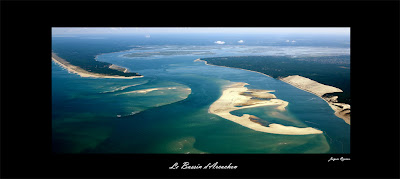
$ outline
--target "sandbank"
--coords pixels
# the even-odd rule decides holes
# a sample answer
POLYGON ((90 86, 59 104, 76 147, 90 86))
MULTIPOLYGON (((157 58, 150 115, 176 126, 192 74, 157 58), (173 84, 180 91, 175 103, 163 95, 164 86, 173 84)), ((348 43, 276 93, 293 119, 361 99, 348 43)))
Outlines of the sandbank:
MULTIPOLYGON (((310 127, 302 128, 291 126, 286 126, 279 124, 271 123, 268 127, 264 126, 259 123, 254 121, 255 116, 245 114, 241 117, 233 115, 230 112, 241 109, 257 107, 264 106, 277 106, 276 109, 281 110, 285 110, 285 108, 288 104, 288 102, 275 98, 267 100, 252 99, 251 92, 253 92, 244 86, 249 84, 238 82, 240 83, 235 83, 227 87, 223 92, 222 96, 209 107, 209 113, 215 114, 221 117, 256 131, 275 134, 294 135, 322 134, 322 131, 310 127), (242 95, 244 93, 247 95, 242 95)), ((263 93, 267 93, 267 91, 260 90, 257 92, 263 93)), ((268 96, 272 98, 271 94, 268 96)))
MULTIPOLYGON (((325 94, 327 93, 340 92, 344 92, 340 89, 335 87, 324 85, 310 79, 297 75, 292 75, 294 76, 290 76, 283 78, 278 79, 298 88, 305 91, 309 92, 318 96, 322 99, 326 101, 335 112, 334 114, 338 117, 342 119, 348 124, 350 125, 350 106, 351 105, 345 104, 348 105, 348 109, 345 109, 337 106, 337 97, 321 97, 325 94)), ((203 62, 207 65, 224 67, 237 69, 249 71, 261 74, 272 78, 272 77, 263 73, 239 68, 231 67, 216 65, 208 64, 206 60, 197 59, 193 61, 196 62, 203 62)))
MULTIPOLYGON (((121 93, 119 94, 125 94, 136 93, 140 93, 144 94, 154 91, 160 90, 164 90, 177 89, 177 87, 166 87, 164 88, 153 88, 138 90, 132 91, 121 93)), ((190 87, 189 90, 191 90, 190 87)))
POLYGON ((121 91, 125 89, 130 87, 142 85, 147 83, 149 81, 145 81, 145 82, 137 84, 123 86, 118 88, 116 88, 113 90, 101 92, 99 93, 112 93, 117 91, 121 91))

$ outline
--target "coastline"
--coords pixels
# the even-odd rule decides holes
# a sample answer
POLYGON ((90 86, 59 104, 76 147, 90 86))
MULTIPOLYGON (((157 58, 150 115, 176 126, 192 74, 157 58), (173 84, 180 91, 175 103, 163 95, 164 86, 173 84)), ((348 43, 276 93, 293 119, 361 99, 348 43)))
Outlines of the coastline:
POLYGON ((238 124, 256 131, 274 134, 293 135, 301 135, 318 134, 322 134, 323 132, 317 129, 311 127, 307 127, 303 128, 291 126, 285 126, 280 124, 272 123, 267 126, 265 126, 258 122, 253 120, 256 116, 245 114, 240 117, 232 114, 230 112, 242 109, 258 107, 263 106, 278 106, 274 109, 285 111, 285 107, 290 103, 276 98, 274 95, 265 100, 255 99, 252 98, 261 94, 270 94, 271 91, 267 90, 260 90, 256 91, 246 88, 247 83, 238 82, 228 86, 224 89, 222 94, 220 98, 212 104, 210 106, 208 112, 214 114, 238 124))
POLYGON ((197 60, 194 60, 194 62, 203 62, 207 65, 214 66, 222 67, 231 68, 243 70, 252 72, 259 73, 259 74, 273 78, 273 77, 270 76, 266 74, 259 72, 245 69, 233 67, 223 66, 216 65, 210 64, 207 63, 207 61, 199 59, 195 59, 197 60))
MULTIPOLYGON (((344 120, 344 122, 345 122, 350 125, 350 118, 351 118, 348 113, 350 113, 350 105, 342 103, 336 103, 331 101, 327 98, 323 98, 322 96, 327 93, 329 93, 330 92, 320 93, 319 94, 313 91, 308 90, 306 87, 302 87, 291 83, 286 80, 282 80, 285 78, 279 78, 278 80, 282 81, 295 87, 302 90, 313 94, 319 97, 329 104, 329 106, 334 110, 334 114, 338 117, 344 120), (348 110, 348 112, 344 112, 347 110, 348 110)), ((244 69, 232 67, 222 66, 210 64, 207 63, 207 61, 203 60, 199 59, 194 60, 194 62, 203 62, 207 65, 214 66, 224 67, 237 69, 244 70, 258 73, 272 78, 274 78, 270 76, 260 72, 244 69)), ((315 82, 321 85, 324 85, 317 82, 315 82)), ((336 91, 339 92, 343 92, 339 89, 341 91, 336 91)), ((298 74, 297 76, 301 77, 298 74)), ((306 78, 304 77, 302 77, 302 78, 306 78)), ((296 76, 296 75, 292 75, 295 76, 296 76)))
POLYGON ((68 72, 77 74, 82 77, 102 78, 109 78, 126 79, 141 78, 144 76, 134 76, 128 77, 113 75, 107 75, 90 72, 87 71, 77 66, 71 64, 65 60, 59 57, 54 53, 52 51, 52 61, 59 65, 63 68, 67 70, 68 70, 68 72))
POLYGON ((297 88, 302 90, 313 94, 319 97, 329 104, 329 106, 335 111, 334 114, 338 117, 342 119, 348 124, 350 125, 350 116, 345 113, 344 111, 348 110, 349 113, 350 111, 350 105, 342 103, 336 103, 331 101, 327 98, 321 97, 325 94, 335 92, 343 92, 339 89, 341 91, 330 91, 328 90, 324 92, 320 92, 318 93, 314 90, 312 90, 306 87, 306 85, 296 84, 295 84, 298 80, 299 79, 291 80, 289 79, 295 77, 300 78, 300 80, 305 79, 309 79, 307 80, 312 81, 315 83, 320 86, 327 86, 329 85, 324 85, 310 79, 297 75, 293 75, 284 78, 278 79, 297 88))

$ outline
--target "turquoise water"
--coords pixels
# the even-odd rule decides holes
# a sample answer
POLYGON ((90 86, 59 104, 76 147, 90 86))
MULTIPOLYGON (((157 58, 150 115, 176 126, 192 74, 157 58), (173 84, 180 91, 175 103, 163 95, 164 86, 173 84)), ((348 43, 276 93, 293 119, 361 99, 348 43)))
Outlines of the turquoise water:
POLYGON ((134 52, 151 52, 163 50, 176 49, 180 46, 154 46, 150 50, 136 50, 102 54, 97 56, 97 60, 108 62, 125 67, 132 71, 142 74, 145 78, 129 79, 108 79, 82 78, 76 74, 72 74, 53 63, 52 67, 53 133, 53 151, 64 153, 216 153, 350 153, 350 126, 341 119, 335 116, 333 111, 326 102, 314 95, 277 80, 258 73, 237 69, 205 65, 204 62, 192 62, 198 58, 216 56, 245 55, 254 55, 256 52, 237 52, 244 48, 222 48, 202 47, 214 53, 207 55, 171 55, 127 58, 122 55, 134 52), (255 89, 275 90, 276 98, 290 102, 285 111, 278 111, 269 106, 233 111, 233 115, 251 114, 269 122, 300 127, 312 127, 323 131, 323 134, 304 135, 285 135, 271 134, 255 131, 215 115, 207 113, 209 106, 221 96, 223 87, 233 82, 245 82, 249 84, 248 88, 255 89), (156 88, 160 89, 144 93, 137 93, 141 90, 156 88))

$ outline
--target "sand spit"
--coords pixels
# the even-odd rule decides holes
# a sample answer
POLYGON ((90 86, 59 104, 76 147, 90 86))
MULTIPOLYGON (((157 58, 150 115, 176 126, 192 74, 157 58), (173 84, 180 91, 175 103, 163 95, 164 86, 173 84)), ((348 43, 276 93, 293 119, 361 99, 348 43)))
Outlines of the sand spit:
POLYGON ((104 78, 113 78, 126 79, 141 78, 144 76, 134 76, 128 77, 113 75, 106 75, 95 73, 89 72, 77 66, 71 64, 65 60, 59 57, 54 53, 52 53, 52 59, 55 63, 68 70, 68 72, 77 74, 82 77, 104 78))
MULTIPOLYGON (((256 117, 248 114, 245 114, 241 117, 233 115, 229 112, 241 109, 257 107, 264 106, 277 106, 277 110, 285 110, 285 108, 288 104, 288 102, 278 99, 274 96, 268 94, 269 100, 251 99, 254 97, 250 94, 256 90, 250 90, 244 86, 249 84, 238 82, 240 83, 235 83, 227 87, 223 92, 222 96, 209 107, 209 113, 215 114, 221 117, 229 120, 249 128, 257 131, 275 134, 294 135, 322 134, 322 131, 309 127, 305 128, 301 128, 290 126, 286 126, 279 124, 272 123, 267 127, 262 125, 258 122, 255 121, 256 117)), ((257 90, 258 93, 268 93, 268 91, 264 90, 257 90)))
POLYGON ((207 61, 199 59, 197 59, 192 62, 204 62, 206 65, 215 66, 230 68, 238 69, 252 72, 258 73, 262 75, 267 76, 272 78, 272 77, 263 73, 255 71, 253 71, 245 69, 232 67, 222 66, 218 65, 208 64, 207 61))
POLYGON ((285 82, 305 91, 309 92, 318 96, 327 102, 334 111, 336 116, 342 119, 348 124, 350 125, 350 105, 342 103, 337 103, 337 96, 329 97, 321 97, 325 94, 327 93, 340 92, 344 92, 338 88, 322 84, 307 78, 297 75, 292 75, 294 76, 290 76, 283 78, 279 79, 285 82))
POLYGON ((124 73, 125 73, 129 72, 127 68, 122 67, 112 64, 112 65, 108 67, 111 69, 112 69, 120 71, 124 73))

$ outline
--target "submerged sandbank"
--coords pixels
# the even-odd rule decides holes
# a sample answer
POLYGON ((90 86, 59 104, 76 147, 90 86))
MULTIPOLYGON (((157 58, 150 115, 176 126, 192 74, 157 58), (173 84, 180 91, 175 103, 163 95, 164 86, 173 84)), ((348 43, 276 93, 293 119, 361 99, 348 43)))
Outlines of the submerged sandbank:
MULTIPOLYGON (((71 73, 73 73, 77 74, 82 77, 104 78, 113 78, 126 79, 141 78, 144 76, 132 76, 128 77, 115 75, 108 75, 90 72, 83 69, 77 66, 71 64, 65 60, 59 57, 54 53, 52 53, 52 60, 57 64, 66 69, 71 73)), ((122 68, 123 67, 113 66, 111 65, 113 70, 113 68, 118 68, 120 71, 122 68)), ((127 68, 126 70, 123 71, 127 71, 127 68)))
POLYGON ((251 129, 257 131, 275 134, 296 135, 321 134, 323 132, 321 131, 310 127, 302 128, 291 126, 286 126, 279 124, 271 123, 268 127, 264 126, 259 123, 252 120, 255 116, 245 114, 241 117, 233 115, 230 112, 241 109, 257 107, 264 106, 277 106, 276 109, 279 110, 285 110, 285 108, 288 104, 288 102, 278 99, 276 99, 275 95, 268 93, 272 91, 262 90, 250 90, 244 86, 249 84, 239 82, 229 86, 224 90, 222 96, 209 107, 209 113, 215 114, 221 117, 229 120, 251 129), (267 100, 255 99, 253 97, 260 96, 267 97, 267 100))
POLYGON ((125 89, 130 87, 142 85, 148 83, 148 81, 148 80, 141 83, 129 85, 124 86, 113 89, 113 90, 101 92, 99 93, 111 93, 124 90, 125 89))
POLYGON ((164 87, 160 88, 153 88, 145 89, 130 91, 118 94, 116 95, 126 94, 135 93, 139 93, 146 94, 153 91, 164 90, 169 90, 173 89, 184 90, 191 91, 191 89, 190 88, 186 88, 172 87, 164 87))
POLYGON ((324 94, 338 92, 343 92, 341 89, 334 87, 322 84, 308 78, 303 77, 298 75, 292 75, 294 76, 290 76, 283 78, 280 79, 280 80, 298 88, 316 95, 325 100, 334 111, 336 116, 342 119, 348 124, 350 125, 350 106, 349 104, 341 103, 337 103, 337 96, 329 97, 323 97, 324 94))

